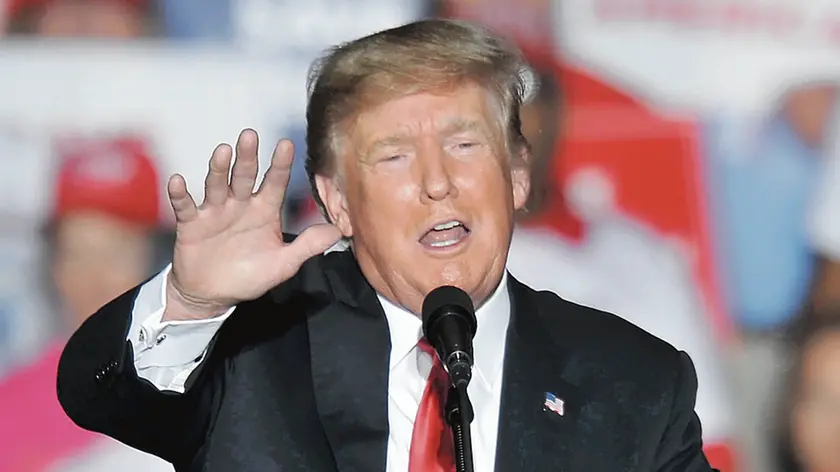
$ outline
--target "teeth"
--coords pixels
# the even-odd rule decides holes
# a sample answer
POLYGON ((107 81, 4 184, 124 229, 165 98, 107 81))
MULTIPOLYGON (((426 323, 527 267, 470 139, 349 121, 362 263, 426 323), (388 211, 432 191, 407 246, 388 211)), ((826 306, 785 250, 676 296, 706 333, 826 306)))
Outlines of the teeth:
POLYGON ((459 242, 459 240, 446 240, 448 241, 443 241, 431 243, 430 245, 435 248, 446 247, 453 245, 459 242))
POLYGON ((454 221, 454 220, 449 222, 437 225, 433 228, 433 229, 437 231, 441 231, 453 228, 461 225, 462 224, 458 221, 454 221))

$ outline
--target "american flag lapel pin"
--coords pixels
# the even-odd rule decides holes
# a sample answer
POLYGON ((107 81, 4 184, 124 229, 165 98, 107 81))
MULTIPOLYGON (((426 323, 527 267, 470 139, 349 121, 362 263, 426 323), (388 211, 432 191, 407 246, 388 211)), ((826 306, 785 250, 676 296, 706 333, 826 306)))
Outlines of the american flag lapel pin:
POLYGON ((564 416, 564 401, 560 398, 550 392, 545 392, 545 400, 543 405, 544 411, 551 411, 560 416, 564 416))

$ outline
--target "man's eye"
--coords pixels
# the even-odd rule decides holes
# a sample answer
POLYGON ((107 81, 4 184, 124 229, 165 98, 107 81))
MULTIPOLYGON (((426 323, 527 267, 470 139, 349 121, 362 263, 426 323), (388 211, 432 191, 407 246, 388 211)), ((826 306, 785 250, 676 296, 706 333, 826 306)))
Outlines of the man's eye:
POLYGON ((469 149, 474 147, 478 145, 478 143, 474 142, 465 142, 457 144, 458 149, 469 149))

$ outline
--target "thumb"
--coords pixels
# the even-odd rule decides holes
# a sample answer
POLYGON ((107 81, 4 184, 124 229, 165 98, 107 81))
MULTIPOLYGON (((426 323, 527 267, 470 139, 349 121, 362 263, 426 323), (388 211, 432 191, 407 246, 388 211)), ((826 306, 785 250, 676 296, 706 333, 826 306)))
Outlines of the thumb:
POLYGON ((304 262, 313 257, 322 254, 342 238, 342 234, 338 228, 332 224, 324 223, 310 226, 306 229, 284 248, 283 255, 285 263, 297 270, 304 262))

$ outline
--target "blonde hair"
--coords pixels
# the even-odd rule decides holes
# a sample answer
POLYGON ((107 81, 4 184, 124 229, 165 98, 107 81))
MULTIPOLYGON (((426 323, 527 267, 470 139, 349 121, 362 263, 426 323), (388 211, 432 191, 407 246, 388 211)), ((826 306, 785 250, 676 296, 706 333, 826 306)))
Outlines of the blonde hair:
POLYGON ((306 169, 315 202, 329 220, 315 183, 315 175, 333 175, 337 152, 336 139, 341 125, 357 116, 362 109, 413 93, 447 91, 469 83, 480 85, 488 91, 497 103, 508 152, 515 157, 529 146, 522 134, 519 112, 521 105, 528 100, 535 89, 535 75, 518 49, 513 44, 481 27, 463 21, 433 19, 419 21, 379 32, 329 49, 310 69, 307 86, 309 97, 306 114, 307 124, 306 142, 307 148, 306 169))

